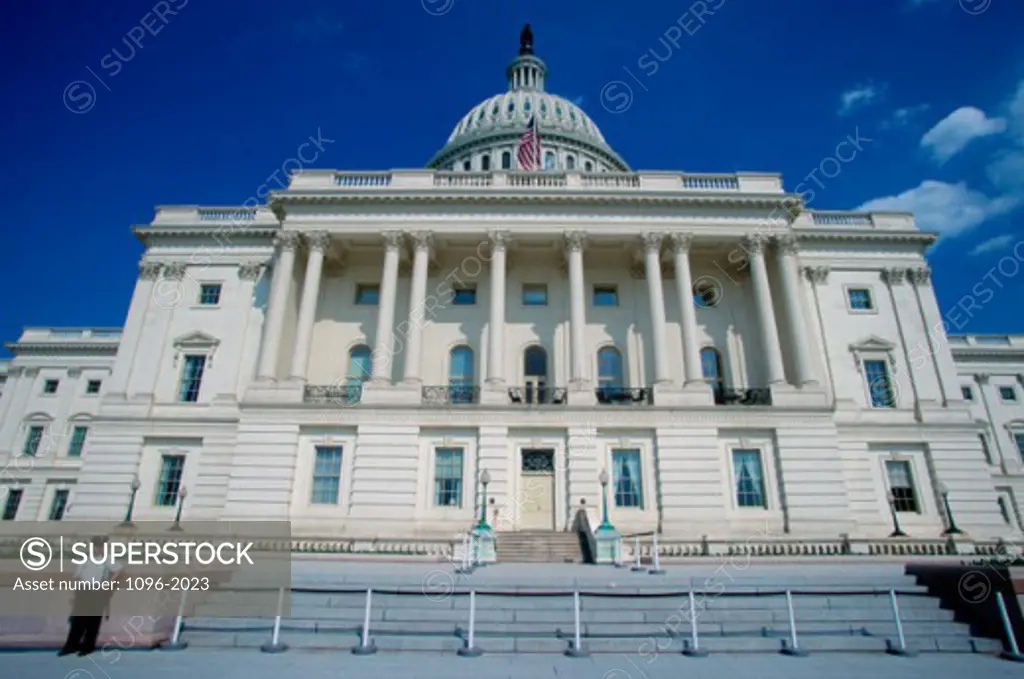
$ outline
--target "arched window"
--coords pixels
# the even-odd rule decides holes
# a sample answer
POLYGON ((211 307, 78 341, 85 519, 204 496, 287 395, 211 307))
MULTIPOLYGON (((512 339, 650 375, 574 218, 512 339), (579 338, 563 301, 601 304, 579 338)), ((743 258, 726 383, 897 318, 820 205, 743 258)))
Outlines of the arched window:
POLYGON ((465 171, 470 171, 471 169, 471 161, 467 159, 467 160, 463 161, 463 164, 462 169, 465 171))
POLYGON ((544 170, 551 170, 555 169, 556 165, 555 154, 551 151, 546 151, 544 158, 544 170))
POLYGON ((481 171, 490 171, 490 162, 491 160, 489 155, 485 155, 481 157, 481 171))
POLYGON ((716 400, 720 399, 724 385, 721 358, 718 350, 713 347, 706 347, 700 350, 702 373, 706 381, 712 385, 716 400))
POLYGON ((474 352, 469 346, 461 345, 451 349, 450 356, 449 375, 450 399, 452 403, 473 403, 475 399, 474 358, 474 352))
POLYGON ((501 158, 501 169, 511 169, 511 152, 507 151, 503 151, 501 158))
POLYGON ((716 306, 721 299, 722 294, 720 287, 715 280, 708 277, 703 277, 693 284, 692 292, 694 302, 698 307, 709 308, 716 306))
POLYGON ((593 163, 589 160, 585 162, 584 167, 586 172, 592 172, 593 170, 593 163))
POLYGON ((347 386, 346 399, 350 402, 358 402, 361 396, 362 383, 372 378, 372 352, 369 346, 363 345, 357 345, 350 350, 349 355, 348 369, 346 375, 347 386))
POLYGON ((598 392, 599 400, 608 400, 623 387, 623 374, 622 355, 616 347, 603 347, 597 353, 598 371, 598 392))
POLYGON ((524 353, 524 368, 526 399, 528 403, 546 403, 548 399, 547 388, 547 354, 544 348, 538 345, 527 347, 524 353))
POLYGON ((567 156, 565 161, 567 170, 574 170, 576 166, 576 161, 574 156, 567 156))

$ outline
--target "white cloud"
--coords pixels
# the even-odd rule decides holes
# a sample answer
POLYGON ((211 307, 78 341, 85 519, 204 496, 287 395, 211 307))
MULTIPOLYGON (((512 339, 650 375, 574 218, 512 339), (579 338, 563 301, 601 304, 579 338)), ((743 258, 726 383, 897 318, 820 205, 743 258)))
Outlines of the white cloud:
POLYGON ((926 103, 916 105, 897 108, 892 113, 890 117, 881 123, 882 129, 892 129, 905 127, 915 118, 929 109, 930 105, 926 103))
POLYGON ((1004 234, 987 239, 975 246, 969 253, 971 256, 975 256, 1002 249, 1014 241, 1014 236, 1008 234, 1004 234))
POLYGON ((897 195, 872 199, 860 206, 858 211, 889 211, 912 212, 919 227, 924 230, 937 232, 942 235, 952 235, 971 229, 992 217, 1007 212, 1016 206, 1017 200, 1010 197, 990 198, 978 191, 969 189, 964 181, 954 184, 933 180, 925 180, 918 186, 897 195))
POLYGON ((874 84, 868 83, 866 84, 858 85, 851 89, 844 92, 840 95, 840 100, 841 104, 837 114, 844 116, 859 108, 868 105, 880 95, 881 89, 874 84))
POLYGON ((1012 141, 1011 145, 997 153, 986 168, 986 173, 991 182, 996 186, 1006 189, 1017 190, 1018 194, 1024 193, 1024 80, 1018 83, 1017 91, 1007 107, 1008 128, 1012 141))
POLYGON ((1005 131, 1007 126, 1006 120, 1001 118, 988 118, 984 112, 974 107, 959 107, 925 133, 920 142, 921 147, 929 149, 937 162, 942 164, 965 148, 972 140, 1005 131))

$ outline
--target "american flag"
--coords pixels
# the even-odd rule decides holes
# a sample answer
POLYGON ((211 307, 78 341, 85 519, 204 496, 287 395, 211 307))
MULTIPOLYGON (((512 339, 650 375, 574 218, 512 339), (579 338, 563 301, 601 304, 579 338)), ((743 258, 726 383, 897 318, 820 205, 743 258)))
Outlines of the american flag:
POLYGON ((531 118, 526 130, 520 138, 517 150, 517 160, 519 169, 526 171, 537 171, 541 169, 540 139, 535 116, 531 118))

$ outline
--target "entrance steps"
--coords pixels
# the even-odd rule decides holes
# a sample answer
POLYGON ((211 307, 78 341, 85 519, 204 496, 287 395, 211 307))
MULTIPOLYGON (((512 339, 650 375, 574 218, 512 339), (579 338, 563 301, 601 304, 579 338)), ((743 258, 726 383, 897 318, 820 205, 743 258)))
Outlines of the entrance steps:
MULTIPOLYGON (((896 590, 907 648, 919 652, 995 653, 1001 649, 999 640, 973 637, 968 626, 960 622, 896 563, 887 566, 762 568, 748 563, 742 568, 723 565, 712 573, 671 566, 663 576, 610 567, 561 564, 491 565, 460 575, 447 566, 423 572, 335 575, 332 583, 328 563, 321 563, 315 575, 297 568, 289 610, 281 622, 281 641, 293 649, 348 651, 359 645, 366 604, 365 587, 374 587, 368 634, 379 651, 413 651, 454 652, 467 644, 470 591, 476 591, 475 645, 487 653, 562 653, 570 647, 574 634, 573 590, 579 591, 582 649, 594 653, 638 654, 638 648, 655 644, 658 653, 682 653, 691 643, 689 591, 694 589, 699 647, 711 653, 779 653, 790 641, 789 615, 784 591, 792 590, 799 648, 811 652, 881 652, 898 643, 889 590, 896 590)), ((182 638, 192 647, 259 647, 270 639, 273 619, 204 617, 206 611, 216 610, 218 593, 214 592, 185 623, 182 638)))
POLYGON ((582 563, 582 553, 578 534, 571 532, 541 531, 519 531, 517 532, 499 532, 496 537, 496 555, 498 563, 582 563))

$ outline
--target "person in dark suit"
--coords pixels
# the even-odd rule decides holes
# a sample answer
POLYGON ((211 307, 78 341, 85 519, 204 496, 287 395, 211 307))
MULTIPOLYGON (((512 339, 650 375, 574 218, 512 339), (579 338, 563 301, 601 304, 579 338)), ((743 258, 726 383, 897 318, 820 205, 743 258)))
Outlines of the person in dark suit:
MULTIPOLYGON (((115 563, 96 564, 89 561, 80 566, 76 574, 76 587, 69 624, 69 631, 65 642, 57 656, 62 656, 77 652, 78 656, 85 656, 95 651, 98 634, 104 618, 109 618, 109 606, 114 592, 112 588, 102 588, 99 583, 116 581, 121 575, 122 569, 120 565, 115 563)), ((106 537, 99 536, 93 539, 93 549, 98 551, 106 542, 106 537)))

